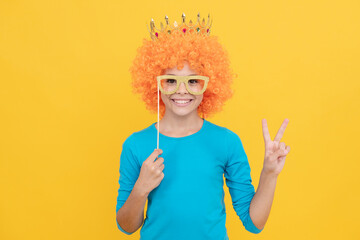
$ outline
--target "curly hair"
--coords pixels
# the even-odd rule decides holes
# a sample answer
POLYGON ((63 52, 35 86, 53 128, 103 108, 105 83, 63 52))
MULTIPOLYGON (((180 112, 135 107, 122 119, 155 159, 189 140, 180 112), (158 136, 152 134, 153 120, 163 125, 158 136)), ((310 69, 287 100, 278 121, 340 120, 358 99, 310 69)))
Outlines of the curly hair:
MULTIPOLYGON (((157 40, 143 39, 143 45, 137 49, 137 54, 129 70, 133 79, 132 84, 133 93, 140 94, 148 110, 152 113, 157 113, 157 85, 156 76, 163 74, 167 68, 174 68, 176 65, 179 70, 184 67, 184 61, 188 62, 191 69, 196 71, 200 75, 209 77, 209 82, 206 90, 203 94, 203 99, 197 109, 198 115, 202 114, 202 117, 206 118, 221 110, 225 102, 233 96, 233 92, 231 85, 235 76, 230 67, 230 62, 226 51, 219 42, 217 36, 208 36, 199 34, 192 32, 188 32, 185 34, 173 32, 172 34, 160 34, 157 40)), ((165 112, 165 106, 161 99, 160 104, 160 116, 163 117, 165 112)))

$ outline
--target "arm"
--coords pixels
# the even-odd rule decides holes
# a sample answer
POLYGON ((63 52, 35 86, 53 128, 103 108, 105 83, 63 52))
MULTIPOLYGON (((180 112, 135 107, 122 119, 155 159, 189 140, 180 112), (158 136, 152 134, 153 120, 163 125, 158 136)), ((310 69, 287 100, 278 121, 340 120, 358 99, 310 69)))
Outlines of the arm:
POLYGON ((135 185, 128 198, 124 204, 119 210, 116 218, 118 223, 122 228, 125 232, 132 233, 139 229, 143 223, 144 217, 144 209, 148 194, 143 191, 135 183, 135 185))
POLYGON ((119 185, 116 208, 116 221, 118 229, 124 233, 129 235, 136 231, 142 223, 143 219, 143 214, 144 206, 146 201, 146 197, 141 194, 138 190, 136 183, 139 175, 140 167, 138 163, 137 164, 136 154, 133 141, 131 136, 124 141, 120 158, 120 170, 119 185))
POLYGON ((264 166, 260 176, 259 185, 257 190, 251 202, 250 207, 250 215, 253 222, 258 228, 263 228, 268 218, 272 204, 274 196, 275 189, 278 176, 282 170, 285 163, 285 159, 290 150, 290 147, 285 145, 286 144, 280 141, 282 137, 289 120, 285 119, 273 141, 271 140, 268 129, 266 120, 264 119, 262 120, 264 143, 265 141, 265 151, 264 166))
POLYGON ((245 152, 241 141, 237 134, 230 132, 227 136, 228 146, 227 150, 228 156, 227 155, 228 160, 225 167, 224 175, 226 179, 226 183, 229 189, 230 194, 232 199, 233 207, 243 224, 243 225, 247 231, 257 234, 261 232, 263 229, 258 228, 253 222, 250 216, 249 211, 251 202, 255 194, 255 190, 253 185, 250 173, 251 171, 247 156, 245 152))
POLYGON ((118 229, 128 235, 132 234, 143 224, 144 218, 144 207, 149 194, 153 189, 159 185, 164 176, 162 170, 164 169, 163 158, 159 158, 155 161, 154 161, 162 151, 161 149, 155 149, 153 153, 143 162, 141 167, 137 159, 136 148, 134 147, 135 143, 132 143, 130 136, 124 143, 122 152, 120 158, 120 174, 119 183, 120 187, 118 191, 116 210, 116 220, 118 229))
POLYGON ((261 172, 259 184, 258 188, 250 204, 250 216, 257 228, 263 228, 269 216, 270 212, 271 206, 273 202, 276 184, 277 179, 284 166, 286 157, 290 150, 290 146, 286 146, 285 143, 281 142, 280 141, 284 133, 286 127, 289 121, 288 119, 285 119, 283 123, 277 133, 273 141, 271 140, 266 120, 264 118, 262 121, 264 141, 265 143, 265 151, 264 166, 261 172))
POLYGON ((263 171, 262 170, 261 174, 258 187, 256 192, 251 202, 250 207, 250 216, 255 226, 260 229, 263 229, 268 218, 272 204, 277 180, 277 175, 268 174, 263 171))

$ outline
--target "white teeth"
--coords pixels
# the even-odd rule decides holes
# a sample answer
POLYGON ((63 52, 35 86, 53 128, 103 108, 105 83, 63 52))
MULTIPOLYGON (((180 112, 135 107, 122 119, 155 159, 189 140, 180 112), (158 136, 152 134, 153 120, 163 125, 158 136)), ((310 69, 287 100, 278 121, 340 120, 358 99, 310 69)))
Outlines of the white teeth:
POLYGON ((186 101, 174 100, 176 103, 184 104, 190 102, 190 100, 186 101))

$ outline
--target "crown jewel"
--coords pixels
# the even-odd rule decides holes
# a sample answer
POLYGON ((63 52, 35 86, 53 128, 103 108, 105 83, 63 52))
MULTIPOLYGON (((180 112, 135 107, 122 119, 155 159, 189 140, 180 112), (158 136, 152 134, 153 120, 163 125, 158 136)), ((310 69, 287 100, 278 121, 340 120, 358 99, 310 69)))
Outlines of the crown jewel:
POLYGON ((184 35, 188 32, 194 32, 194 31, 199 34, 205 35, 209 35, 211 30, 212 20, 212 18, 210 22, 210 13, 208 16, 207 24, 204 17, 201 22, 200 19, 200 13, 198 13, 197 18, 197 23, 195 24, 190 20, 188 24, 185 21, 185 15, 183 12, 182 17, 182 22, 180 25, 175 21, 172 27, 169 24, 168 16, 165 16, 166 23, 165 27, 161 21, 160 25, 160 29, 156 28, 155 24, 153 19, 151 19, 150 24, 150 31, 148 27, 148 29, 150 36, 152 40, 157 40, 160 34, 170 34, 176 31, 182 33, 182 35, 184 35))

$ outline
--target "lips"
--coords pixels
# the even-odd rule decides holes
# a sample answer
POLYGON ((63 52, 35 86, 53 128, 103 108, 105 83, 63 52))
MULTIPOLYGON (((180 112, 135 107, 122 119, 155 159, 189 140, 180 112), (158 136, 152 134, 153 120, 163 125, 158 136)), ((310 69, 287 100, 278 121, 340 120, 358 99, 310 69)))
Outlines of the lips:
POLYGON ((173 100, 178 100, 183 101, 192 100, 194 99, 170 99, 173 100))
POLYGON ((189 105, 193 100, 194 99, 171 99, 171 100, 176 106, 180 106, 181 107, 189 105), (180 101, 182 102, 179 102, 180 101))
POLYGON ((175 102, 180 102, 178 101, 183 102, 190 102, 194 99, 170 99, 175 102))

